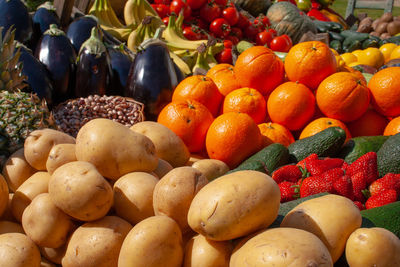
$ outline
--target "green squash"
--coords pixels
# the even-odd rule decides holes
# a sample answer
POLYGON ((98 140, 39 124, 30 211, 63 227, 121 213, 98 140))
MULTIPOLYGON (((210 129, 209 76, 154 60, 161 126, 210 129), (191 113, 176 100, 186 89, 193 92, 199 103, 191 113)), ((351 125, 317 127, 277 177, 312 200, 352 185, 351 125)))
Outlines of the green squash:
POLYGON ((232 0, 233 3, 243 9, 249 13, 253 16, 256 17, 260 14, 265 14, 270 6, 271 6, 271 1, 269 0, 232 0))

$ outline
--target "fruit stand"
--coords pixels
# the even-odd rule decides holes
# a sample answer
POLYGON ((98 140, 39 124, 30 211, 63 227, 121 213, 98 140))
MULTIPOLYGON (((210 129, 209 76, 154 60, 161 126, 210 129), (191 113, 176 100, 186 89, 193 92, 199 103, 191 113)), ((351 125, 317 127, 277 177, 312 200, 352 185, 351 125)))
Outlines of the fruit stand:
POLYGON ((339 267, 400 266, 400 15, 396 7, 377 16, 366 13, 343 15, 333 9, 333 0, 78 0, 56 0, 49 2, 38 0, 0 0, 0 255, 0 266, 130 267, 173 266, 334 266, 339 267))

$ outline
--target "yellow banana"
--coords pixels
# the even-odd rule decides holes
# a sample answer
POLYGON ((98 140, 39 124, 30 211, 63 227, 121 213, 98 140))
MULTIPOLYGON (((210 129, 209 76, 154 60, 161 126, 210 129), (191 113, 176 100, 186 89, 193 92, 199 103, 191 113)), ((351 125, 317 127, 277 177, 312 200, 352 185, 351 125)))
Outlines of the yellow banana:
MULTIPOLYGON (((148 1, 144 0, 142 0, 145 11, 145 16, 147 15, 156 16, 154 17, 159 17, 158 14, 153 8, 148 1)), ((161 21, 161 18, 160 19, 161 21)))
POLYGON ((114 27, 119 28, 123 28, 124 26, 119 20, 116 15, 114 10, 113 10, 111 5, 108 0, 101 0, 104 1, 104 5, 107 12, 107 17, 108 15, 109 20, 114 27))
POLYGON ((170 56, 171 58, 178 67, 186 76, 191 74, 192 73, 191 69, 188 64, 184 61, 178 56, 173 52, 170 52, 170 56))
POLYGON ((157 29, 160 25, 159 21, 155 19, 151 16, 147 16, 140 24, 129 36, 128 41, 128 48, 135 52, 137 51, 137 47, 145 40, 153 37, 157 29))
POLYGON ((107 26, 108 25, 100 25, 102 29, 103 29, 109 33, 113 36, 121 41, 128 41, 128 39, 130 35, 133 30, 132 28, 126 27, 119 28, 107 26))
POLYGON ((107 12, 101 2, 101 0, 95 0, 95 1, 92 6, 88 13, 90 15, 96 16, 100 25, 105 25, 111 27, 112 27, 112 23, 110 21, 108 17, 107 12))
POLYGON ((134 24, 139 25, 145 16, 145 7, 143 1, 144 0, 128 0, 125 5, 124 8, 124 19, 126 24, 134 24))

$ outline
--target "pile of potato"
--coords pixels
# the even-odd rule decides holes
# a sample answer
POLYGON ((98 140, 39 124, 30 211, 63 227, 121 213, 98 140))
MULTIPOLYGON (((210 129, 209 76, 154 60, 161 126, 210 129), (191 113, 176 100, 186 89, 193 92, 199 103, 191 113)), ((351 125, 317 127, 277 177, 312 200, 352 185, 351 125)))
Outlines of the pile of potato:
POLYGON ((240 171, 227 174, 229 169, 225 163, 217 160, 192 158, 182 140, 166 127, 155 122, 146 121, 138 123, 130 128, 106 119, 95 119, 84 125, 78 133, 76 139, 56 130, 46 129, 33 131, 26 140, 24 148, 14 153, 8 160, 0 176, 0 266, 29 266, 102 267, 203 266, 296 266, 332 266, 346 249, 346 256, 351 266, 370 266, 388 261, 400 267, 400 240, 392 233, 381 228, 361 229, 361 214, 351 200, 337 195, 329 195, 304 202, 287 214, 279 228, 269 228, 277 217, 280 204, 280 189, 270 176, 256 171, 240 171), (371 248, 375 248, 375 254, 369 252, 371 248))
POLYGON ((388 12, 383 14, 380 18, 374 20, 370 17, 363 18, 360 22, 357 31, 364 33, 368 33, 374 36, 380 37, 381 39, 385 39, 393 36, 400 33, 400 16, 395 16, 391 13, 388 12))

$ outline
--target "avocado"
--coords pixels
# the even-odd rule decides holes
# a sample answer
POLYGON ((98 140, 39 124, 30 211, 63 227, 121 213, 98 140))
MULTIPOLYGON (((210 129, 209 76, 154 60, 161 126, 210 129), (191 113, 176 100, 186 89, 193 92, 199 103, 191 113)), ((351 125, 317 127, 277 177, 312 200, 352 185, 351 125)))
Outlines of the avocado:
POLYGON ((381 178, 388 173, 400 173, 400 133, 394 134, 396 135, 391 136, 386 140, 378 151, 377 155, 378 171, 381 178))

